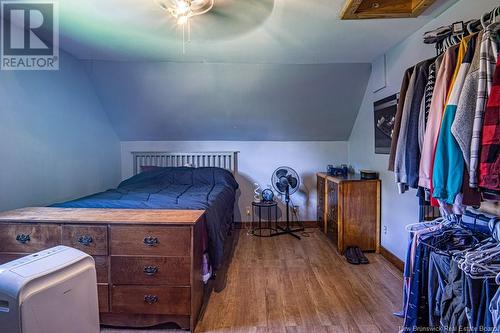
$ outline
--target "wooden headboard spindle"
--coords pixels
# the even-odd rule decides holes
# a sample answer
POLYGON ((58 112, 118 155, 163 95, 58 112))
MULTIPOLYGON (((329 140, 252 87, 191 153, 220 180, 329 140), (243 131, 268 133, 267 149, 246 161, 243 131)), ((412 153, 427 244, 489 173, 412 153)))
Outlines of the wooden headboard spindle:
POLYGON ((132 152, 133 158, 133 170, 135 175, 141 172, 141 167, 146 166, 171 167, 181 167, 185 166, 196 167, 219 167, 231 171, 234 175, 237 171, 237 151, 224 152, 187 152, 183 153, 165 152, 132 152))

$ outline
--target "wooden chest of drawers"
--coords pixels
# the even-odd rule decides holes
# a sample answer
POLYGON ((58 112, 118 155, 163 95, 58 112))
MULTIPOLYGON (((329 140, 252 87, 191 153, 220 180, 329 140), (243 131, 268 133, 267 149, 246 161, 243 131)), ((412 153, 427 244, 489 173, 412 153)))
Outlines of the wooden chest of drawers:
POLYGON ((61 244, 76 248, 93 256, 96 266, 101 324, 131 327, 145 327, 173 321, 183 328, 194 330, 202 304, 203 296, 203 286, 201 270, 203 252, 201 239, 204 226, 204 211, 85 209, 27 208, 0 214, 0 264, 47 248, 61 244))
POLYGON ((317 173, 318 193, 318 202, 321 207, 318 208, 318 223, 321 229, 336 246, 339 253, 343 253, 348 246, 358 246, 364 251, 374 251, 379 252, 380 242, 380 190, 381 184, 380 180, 362 180, 354 176, 347 178, 332 177, 322 173, 317 173))
POLYGON ((326 174, 318 174, 317 179, 317 217, 318 227, 326 233, 325 229, 325 220, 327 208, 326 203, 326 184, 327 178, 326 174))

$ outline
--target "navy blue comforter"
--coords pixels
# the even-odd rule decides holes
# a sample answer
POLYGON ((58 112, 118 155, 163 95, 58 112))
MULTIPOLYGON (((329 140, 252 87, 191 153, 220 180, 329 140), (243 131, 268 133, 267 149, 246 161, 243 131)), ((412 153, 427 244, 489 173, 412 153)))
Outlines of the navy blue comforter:
POLYGON ((173 209, 206 210, 206 222, 209 241, 209 253, 212 264, 216 269, 220 267, 223 255, 225 241, 232 222, 235 199, 235 195, 238 185, 233 176, 229 171, 219 168, 155 168, 150 171, 141 173, 124 181, 116 188, 72 201, 52 205, 52 207, 73 208, 105 208, 128 209, 173 209))

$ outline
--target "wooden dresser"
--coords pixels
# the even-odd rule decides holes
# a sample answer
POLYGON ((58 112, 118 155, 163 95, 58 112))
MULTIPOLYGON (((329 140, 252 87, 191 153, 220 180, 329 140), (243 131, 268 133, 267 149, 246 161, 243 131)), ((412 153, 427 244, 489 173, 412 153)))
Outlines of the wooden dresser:
POLYGON ((0 214, 0 262, 3 263, 31 253, 62 244, 76 248, 93 256, 96 266, 101 324, 116 326, 145 327, 168 322, 177 323, 181 328, 194 330, 203 301, 203 286, 201 270, 202 262, 202 233, 204 221, 204 211, 156 210, 77 209, 41 208, 26 208, 0 214))
POLYGON ((317 219, 320 228, 337 247, 339 253, 343 253, 348 246, 358 246, 364 251, 374 251, 379 252, 380 242, 380 198, 381 184, 380 180, 362 180, 358 177, 352 176, 345 178, 328 176, 324 173, 317 173, 317 191, 318 215, 317 219))

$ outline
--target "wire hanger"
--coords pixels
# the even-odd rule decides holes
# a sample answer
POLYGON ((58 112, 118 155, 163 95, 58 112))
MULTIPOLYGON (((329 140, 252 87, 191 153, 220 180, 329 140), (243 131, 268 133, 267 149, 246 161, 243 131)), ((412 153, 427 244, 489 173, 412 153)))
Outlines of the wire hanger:
POLYGON ((466 28, 469 34, 473 34, 475 32, 473 26, 473 25, 475 21, 473 20, 472 20, 467 23, 466 28))
POLYGON ((497 285, 500 285, 500 271, 495 278, 495 281, 497 285))
POLYGON ((458 265, 461 270, 470 277, 474 279, 493 278, 498 278, 500 282, 499 272, 500 274, 500 243, 498 242, 500 227, 499 219, 491 219, 489 222, 489 228, 492 233, 491 237, 480 243, 481 245, 462 254, 460 259, 457 258, 458 265))
POLYGON ((466 274, 473 279, 496 278, 500 272, 500 265, 488 266, 480 265, 482 264, 473 263, 470 268, 470 271, 468 272, 465 271, 466 274))
POLYGON ((485 29, 488 27, 494 16, 494 12, 499 8, 497 7, 491 12, 483 14, 483 15, 480 20, 481 20, 481 24, 484 30, 485 29))
POLYGON ((407 232, 414 232, 439 225, 444 223, 444 219, 440 217, 432 221, 423 222, 419 222, 406 225, 405 229, 406 229, 407 232), (420 227, 416 230, 414 230, 414 227, 420 227))
MULTIPOLYGON (((480 19, 467 21, 464 25, 464 22, 456 22, 452 24, 448 27, 451 32, 446 36, 442 36, 442 39, 440 38, 435 42, 438 55, 444 52, 449 48, 461 42, 461 41, 465 36, 474 34, 486 29, 489 25, 493 23, 497 23, 497 19, 500 15, 500 5, 491 11, 486 13, 482 15, 480 19), (462 29, 458 29, 460 24, 462 29)), ((425 34, 442 31, 446 26, 443 26, 425 34)))

